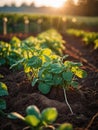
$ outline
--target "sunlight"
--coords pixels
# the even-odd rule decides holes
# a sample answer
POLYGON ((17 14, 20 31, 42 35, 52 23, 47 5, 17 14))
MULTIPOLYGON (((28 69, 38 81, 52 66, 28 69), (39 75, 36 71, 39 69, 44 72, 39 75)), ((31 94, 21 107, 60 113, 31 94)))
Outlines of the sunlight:
MULTIPOLYGON (((43 6, 48 6, 56 8, 59 8, 63 6, 63 4, 68 0, 34 0, 34 2, 37 7, 41 6, 45 5, 43 6)), ((78 0, 74 0, 75 4, 77 4, 78 0)))
POLYGON ((40 0, 35 0, 35 5, 38 6, 43 6, 41 5, 50 6, 55 8, 59 8, 63 6, 63 3, 67 0, 44 0, 46 1, 40 0))
POLYGON ((77 2, 80 0, 74 0, 74 3, 77 4, 77 2))
MULTIPOLYGON (((30 5, 33 1, 34 3, 37 7, 40 7, 40 6, 50 6, 50 7, 59 8, 63 6, 63 5, 67 0, 25 0, 25 1, 24 0, 19 0, 18 2, 17 0, 3 0, 3 1, 0 1, 0 6, 2 6, 7 3, 7 5, 11 5, 11 3, 15 3, 16 4, 16 6, 20 6, 24 1, 27 5, 30 5), (8 3, 7 2, 8 2, 8 3)), ((75 4, 77 4, 78 0, 74 0, 75 4)))

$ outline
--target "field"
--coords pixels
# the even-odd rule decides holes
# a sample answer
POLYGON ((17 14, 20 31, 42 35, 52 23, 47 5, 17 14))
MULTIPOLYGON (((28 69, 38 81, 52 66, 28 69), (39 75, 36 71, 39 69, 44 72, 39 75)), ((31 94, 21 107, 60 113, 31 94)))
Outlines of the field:
POLYGON ((96 31, 98 24, 98 17, 89 17, 71 16, 67 16, 61 15, 63 16, 45 15, 41 15, 35 14, 37 15, 23 14, 15 14, 11 13, 9 14, 4 13, 0 14, 0 34, 3 34, 3 26, 4 18, 7 18, 7 32, 10 33, 25 33, 25 22, 28 21, 29 21, 28 26, 28 31, 29 29, 28 33, 32 34, 33 33, 39 33, 40 31, 44 31, 50 28, 54 28, 60 31, 61 32, 65 32, 63 31, 67 28, 75 28, 84 29, 88 29, 88 28, 92 30, 94 27, 94 31, 96 31))
MULTIPOLYGON (((98 32, 98 18, 77 17, 52 16, 28 16, 29 20, 34 22, 29 23, 29 30, 24 30, 26 29, 23 21, 23 16, 19 15, 18 14, 16 18, 11 14, 5 16, 10 18, 7 30, 8 34, 3 35, 3 28, 0 28, 1 35, 0 36, 0 82, 6 84, 8 93, 3 90, 2 83, 0 87, 0 101, 2 97, 7 104, 0 104, 0 130, 30 130, 29 126, 34 130, 72 130, 71 124, 73 126, 73 130, 98 130, 98 32), (46 112, 45 115, 41 113, 43 118, 40 119, 44 121, 38 124, 36 122, 40 120, 36 115, 36 110, 32 112, 27 112, 26 108, 31 105, 36 105, 40 111, 42 111, 47 108, 54 107, 58 112, 58 116, 56 120, 51 117, 46 112), (31 121, 29 117, 23 120, 26 115, 26 113, 31 116, 33 115, 38 119, 31 121), (12 112, 16 112, 22 115, 22 119, 19 115, 12 114, 12 112), (66 126, 61 127, 59 126, 64 123, 67 123, 66 126), (16 29, 12 27, 12 23, 15 28, 16 25, 16 29), (50 120, 48 119, 47 114, 50 118, 50 120), (35 125, 31 122, 35 122, 36 126, 35 125), (11 22, 12 15, 13 17, 11 22), (28 118, 28 122, 26 122, 28 118), (17 119, 14 118, 21 118, 17 119)), ((2 19, 5 14, 1 14, 2 19)), ((2 24, 1 20, 0 23, 2 24)))

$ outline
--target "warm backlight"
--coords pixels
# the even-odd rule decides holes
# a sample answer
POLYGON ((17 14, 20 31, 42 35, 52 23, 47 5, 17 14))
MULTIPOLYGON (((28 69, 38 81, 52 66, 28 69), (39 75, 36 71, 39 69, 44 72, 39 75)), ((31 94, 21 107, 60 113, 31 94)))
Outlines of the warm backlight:
POLYGON ((62 5, 63 7, 63 5, 66 0, 35 0, 36 5, 39 6, 46 5, 44 6, 49 6, 57 8, 60 8, 62 5))
MULTIPOLYGON (((34 3, 37 7, 42 6, 48 6, 58 8, 62 7, 64 3, 66 3, 67 0, 24 0, 26 1, 22 0, 17 0, 19 1, 15 0, 1 0, 3 1, 0 0, 0 6, 2 6, 6 4, 11 5, 11 3, 15 2, 14 3, 17 5, 15 6, 20 6, 21 4, 25 2, 27 5, 30 5, 33 1, 34 3)), ((77 1, 79 0, 74 0, 75 3, 79 2, 77 1)))

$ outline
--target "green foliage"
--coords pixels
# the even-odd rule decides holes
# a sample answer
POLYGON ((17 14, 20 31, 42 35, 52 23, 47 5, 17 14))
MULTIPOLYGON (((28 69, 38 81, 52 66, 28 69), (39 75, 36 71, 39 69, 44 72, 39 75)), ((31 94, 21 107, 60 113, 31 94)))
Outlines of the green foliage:
POLYGON ((66 32, 71 35, 73 35, 77 37, 83 37, 84 35, 84 31, 83 30, 73 29, 68 29, 66 32))
MULTIPOLYGON (((52 87, 58 87, 56 88, 62 87, 64 91, 65 99, 66 102, 72 114, 73 114, 72 110, 69 104, 68 103, 65 90, 69 89, 70 86, 74 88, 77 88, 78 86, 77 78, 85 78, 87 75, 86 71, 85 71, 80 68, 83 65, 80 63, 76 63, 69 61, 64 61, 63 63, 63 60, 64 58, 58 57, 54 59, 54 60, 49 57, 48 58, 51 59, 47 61, 43 63, 41 67, 39 68, 38 73, 33 79, 32 84, 32 86, 35 86, 36 83, 38 83, 38 87, 39 91, 40 91, 44 94, 48 94, 50 91, 52 87)), ((64 57, 66 58, 67 56, 64 57)))
MULTIPOLYGON (((29 125, 32 130, 43 130, 45 128, 50 127, 54 129, 52 130, 56 130, 56 128, 53 126, 53 121, 54 123, 58 115, 58 113, 56 109, 51 107, 49 108, 45 108, 41 113, 40 110, 34 105, 30 105, 32 106, 28 106, 26 110, 26 116, 24 117, 18 113, 14 112, 13 112, 9 114, 8 115, 9 118, 12 119, 17 119, 17 118, 23 121, 29 125)), ((57 130, 72 130, 72 125, 68 123, 65 123, 61 125, 60 124, 59 128, 57 128, 57 130)))
MULTIPOLYGON (((0 82, 0 96, 4 96, 8 95, 7 87, 4 83, 0 82)), ((0 111, 4 109, 6 109, 6 104, 5 100, 1 99, 0 100, 0 111)))
POLYGON ((67 123, 65 123, 61 125, 60 126, 57 130, 72 130, 73 129, 71 124, 67 123))
POLYGON ((95 47, 92 49, 98 49, 98 42, 97 41, 98 37, 98 33, 92 32, 87 32, 82 30, 74 29, 68 29, 67 32, 68 34, 73 35, 77 37, 81 37, 83 42, 87 45, 93 44, 92 45, 95 47))
POLYGON ((11 49, 19 49, 21 44, 19 43, 21 43, 20 39, 15 36, 11 39, 10 43, 11 45, 11 49))
POLYGON ((59 55, 64 55, 62 54, 62 50, 66 49, 65 48, 64 45, 65 43, 62 38, 62 37, 56 30, 52 29, 49 30, 39 34, 37 37, 40 42, 40 47, 43 48, 48 48, 52 50, 54 52, 59 55))
POLYGON ((44 94, 50 93, 49 92, 53 86, 57 87, 61 86, 59 87, 65 87, 63 88, 67 89, 71 86, 76 88, 78 86, 78 82, 76 81, 76 77, 81 78, 85 78, 87 75, 86 71, 85 71, 79 68, 83 65, 79 63, 75 63, 70 61, 65 61, 64 64, 61 57, 60 57, 54 60, 44 62, 38 71, 38 73, 37 77, 34 78, 32 82, 32 86, 34 86, 37 82, 38 84, 38 89, 44 94))
MULTIPOLYGON (((76 19, 76 22, 72 22, 73 16, 62 16, 58 15, 60 16, 55 15, 57 16, 51 15, 52 16, 47 15, 31 14, 27 14, 21 13, 23 14, 17 13, 19 14, 13 13, 0 13, 0 32, 2 35, 3 28, 2 23, 3 21, 1 20, 5 17, 9 18, 8 19, 7 25, 7 29, 8 33, 20 33, 20 32, 24 33, 24 17, 27 17, 28 18, 30 22, 29 27, 29 33, 37 33, 41 31, 41 32, 51 28, 53 27, 60 32, 66 33, 65 32, 67 27, 68 28, 81 28, 81 29, 85 27, 85 28, 94 27, 98 26, 98 17, 91 17, 77 16, 73 17, 76 19)), ((75 12, 74 10, 73 12, 75 12)))
POLYGON ((27 107, 26 111, 27 115, 24 117, 19 114, 15 112, 9 114, 8 117, 14 119, 18 118, 24 121, 29 125, 30 125, 30 126, 33 130, 35 127, 36 130, 39 129, 37 130, 41 129, 41 127, 49 125, 56 120, 58 114, 55 108, 48 108, 44 109, 40 114, 40 110, 35 106, 33 105, 28 107, 27 107))
POLYGON ((11 41, 11 43, 8 43, 0 41, 0 66, 4 65, 9 66, 10 66, 15 63, 17 62, 17 59, 18 61, 21 57, 20 52, 20 47, 16 41, 14 40, 17 38, 14 37, 11 41))
POLYGON ((32 84, 32 86, 35 86, 36 83, 38 83, 38 89, 44 94, 45 94, 49 93, 52 87, 61 87, 66 90, 67 89, 71 86, 75 88, 78 86, 78 82, 76 80, 77 76, 79 78, 83 78, 87 75, 85 71, 80 68, 82 66, 80 63, 76 63, 69 61, 64 61, 67 57, 68 56, 61 57, 55 54, 62 54, 60 53, 64 48, 63 43, 64 43, 60 34, 55 30, 52 29, 39 34, 37 38, 31 37, 30 37, 25 40, 21 42, 18 38, 14 37, 13 38, 10 43, 9 45, 8 43, 9 48, 10 49, 6 51, 5 59, 6 57, 9 62, 10 68, 17 67, 19 68, 21 65, 24 69, 24 71, 27 75, 29 80, 31 80, 32 84))

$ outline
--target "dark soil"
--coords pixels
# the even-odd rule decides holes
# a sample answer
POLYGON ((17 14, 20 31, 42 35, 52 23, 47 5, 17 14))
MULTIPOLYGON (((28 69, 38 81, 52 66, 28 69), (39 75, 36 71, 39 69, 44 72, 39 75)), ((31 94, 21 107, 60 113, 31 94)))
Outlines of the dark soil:
MULTIPOLYGON (((59 115, 56 121, 57 123, 61 123, 68 122, 73 124, 74 130, 98 130, 98 50, 94 51, 93 52, 92 47, 85 46, 81 39, 75 37, 69 36, 67 34, 63 36, 66 41, 66 47, 65 54, 69 54, 68 60, 82 62, 83 64, 83 69, 85 69, 86 70, 88 74, 87 78, 79 80, 80 85, 79 86, 78 90, 76 90, 70 89, 67 93, 68 100, 73 110, 74 114, 74 115, 71 114, 65 102, 64 101, 64 96, 63 91, 61 88, 58 92, 57 88, 53 88, 49 94, 45 95, 42 94, 38 91, 37 86, 33 87, 31 86, 30 82, 27 78, 23 71, 19 72, 20 71, 14 72, 5 67, 1 67, 0 70, 0 74, 4 74, 4 78, 0 79, 0 81, 5 82, 8 87, 9 96, 4 97, 6 101, 7 105, 7 109, 4 111, 8 113, 15 111, 21 113, 19 114, 25 115, 25 110, 27 106, 32 105, 37 105, 37 106, 40 110, 40 111, 48 107, 56 107, 58 111, 59 115)), ((19 120, 11 120, 6 118, 0 117, 0 130, 23 130, 23 128, 27 126, 22 122, 19 120)))

